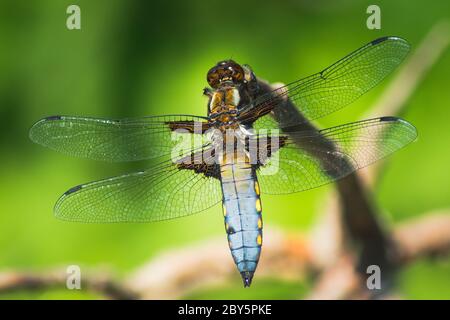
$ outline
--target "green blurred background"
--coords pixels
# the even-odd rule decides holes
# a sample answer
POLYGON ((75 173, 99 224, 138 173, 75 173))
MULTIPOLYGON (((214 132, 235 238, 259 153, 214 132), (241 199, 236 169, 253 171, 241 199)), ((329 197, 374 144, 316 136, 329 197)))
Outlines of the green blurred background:
MULTIPOLYGON (((107 266, 121 278, 159 253, 217 235, 226 241, 220 207, 215 207, 201 214, 181 219, 153 224, 86 225, 62 222, 53 217, 52 208, 59 195, 71 186, 139 168, 146 168, 146 163, 115 165, 68 157, 33 144, 28 138, 28 128, 41 117, 58 114, 117 118, 172 113, 205 114, 206 101, 202 94, 206 71, 217 61, 231 57, 238 62, 250 64, 258 76, 273 82, 288 82, 318 71, 369 41, 383 35, 396 35, 406 38, 414 48, 436 22, 450 17, 450 1, 241 1, 131 1, 119 0, 53 1, 0 0, 0 264, 0 270, 24 270, 39 271, 70 264, 86 267, 107 266), (366 29, 366 7, 377 3, 382 9, 382 30, 366 29), (71 3, 81 6, 82 29, 70 31, 66 28, 66 9, 71 3)), ((450 206, 450 133, 448 129, 450 92, 450 54, 446 51, 414 93, 403 116, 418 128, 419 140, 390 158, 387 170, 374 193, 385 220, 392 224, 420 215, 429 210, 450 206)), ((287 196, 265 196, 263 200, 265 213, 265 228, 278 227, 293 231, 310 229, 332 185, 306 192, 287 196)), ((399 276, 397 291, 405 298, 450 298, 450 259, 418 261, 404 269, 399 276)), ((237 271, 235 281, 226 286, 192 294, 190 298, 299 298, 310 284, 255 279, 251 288, 243 290, 237 271)), ((392 78, 388 79, 348 108, 318 122, 324 126, 357 120, 376 99, 392 78)), ((21 292, 1 298, 92 298, 87 294, 65 290, 33 293, 21 292)))

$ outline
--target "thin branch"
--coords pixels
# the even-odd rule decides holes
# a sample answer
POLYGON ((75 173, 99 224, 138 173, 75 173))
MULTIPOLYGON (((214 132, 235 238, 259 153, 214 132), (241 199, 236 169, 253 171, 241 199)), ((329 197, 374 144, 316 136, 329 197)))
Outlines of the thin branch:
MULTIPOLYGON (((143 299, 173 299, 182 297, 195 290, 201 288, 218 287, 231 281, 239 281, 233 261, 229 254, 223 237, 218 237, 192 246, 167 252, 160 256, 155 258, 129 278, 127 285, 140 293, 143 299)), ((273 277, 298 281, 304 279, 307 270, 311 265, 311 256, 307 239, 300 235, 288 235, 274 228, 265 231, 265 243, 258 270, 258 277, 273 277)))
MULTIPOLYGON (((82 276, 82 288, 89 292, 93 292, 112 299, 171 299, 180 298, 198 289, 218 286, 230 281, 238 281, 232 260, 225 250, 222 239, 219 238, 181 249, 172 250, 154 258, 146 265, 140 268, 124 282, 119 281, 110 275, 103 272, 90 273, 82 276)), ((314 277, 319 270, 314 262, 314 252, 306 235, 292 234, 271 230, 266 237, 267 241, 258 271, 258 278, 271 278, 298 281, 314 277)), ((419 258, 444 256, 450 254, 450 209, 426 213, 419 218, 401 224, 395 228, 393 236, 400 253, 396 262, 401 267, 419 258)), ((347 254, 340 257, 335 265, 322 275, 309 298, 335 299, 344 298, 365 298, 369 296, 365 289, 365 278, 355 271, 352 256, 347 254)), ((46 289, 62 289, 66 287, 66 273, 62 270, 39 273, 15 272, 0 272, 0 294, 9 293, 20 290, 39 291, 46 289)))
POLYGON ((412 221, 399 226, 395 231, 394 236, 395 241, 400 244, 399 249, 399 253, 397 257, 397 263, 401 264, 408 263, 418 258, 437 257, 444 255, 450 252, 450 210, 443 209, 431 212, 426 216, 422 216, 412 221))
MULTIPOLYGON (((23 290, 30 291, 39 291, 53 289, 66 289, 66 281, 68 276, 65 270, 55 270, 39 273, 12 271, 5 271, 0 274, 0 293, 5 294, 23 290)), ((113 277, 104 272, 95 274, 83 273, 82 278, 81 288, 86 291, 98 294, 103 297, 111 299, 125 300, 130 299, 136 299, 139 297, 134 292, 113 279, 113 277)))
MULTIPOLYGON (((450 254, 450 210, 443 210, 434 212, 424 213, 422 217, 410 221, 399 225, 393 232, 393 238, 399 253, 395 258, 395 263, 397 267, 403 267, 409 263, 417 259, 430 257, 443 256, 450 254)), ((349 254, 341 256, 334 265, 326 270, 321 276, 315 286, 313 291, 309 295, 308 299, 366 299, 375 293, 380 293, 377 290, 373 291, 367 289, 366 282, 367 277, 362 276, 360 273, 355 272, 353 264, 353 259, 349 254)), ((385 274, 382 268, 382 277, 385 274)))

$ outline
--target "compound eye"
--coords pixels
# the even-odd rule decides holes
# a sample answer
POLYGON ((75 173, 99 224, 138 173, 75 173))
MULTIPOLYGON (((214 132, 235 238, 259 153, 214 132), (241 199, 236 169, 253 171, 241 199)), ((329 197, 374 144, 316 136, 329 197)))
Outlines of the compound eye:
POLYGON ((244 76, 243 77, 243 72, 241 72, 238 70, 234 70, 233 74, 232 78, 233 77, 234 82, 240 82, 242 81, 244 76))
POLYGON ((244 78, 244 71, 242 67, 238 64, 234 62, 232 62, 228 69, 231 71, 231 76, 233 80, 233 82, 241 83, 244 78))
POLYGON ((210 70, 207 75, 207 81, 209 85, 213 88, 217 88, 218 85, 220 81, 219 80, 219 76, 216 70, 210 70))

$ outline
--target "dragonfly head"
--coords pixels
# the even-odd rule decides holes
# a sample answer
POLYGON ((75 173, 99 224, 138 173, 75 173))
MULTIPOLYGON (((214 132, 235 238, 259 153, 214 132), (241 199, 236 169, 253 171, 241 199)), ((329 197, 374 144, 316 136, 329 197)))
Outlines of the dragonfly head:
POLYGON ((242 67, 237 63, 232 60, 225 60, 219 62, 207 72, 207 80, 210 86, 215 89, 219 87, 224 83, 231 83, 236 85, 242 83, 244 80, 244 71, 242 67))

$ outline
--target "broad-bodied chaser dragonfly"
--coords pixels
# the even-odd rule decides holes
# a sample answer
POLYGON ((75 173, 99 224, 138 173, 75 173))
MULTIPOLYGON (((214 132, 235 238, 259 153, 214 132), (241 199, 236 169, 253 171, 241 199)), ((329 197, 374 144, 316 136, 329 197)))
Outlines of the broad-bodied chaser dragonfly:
POLYGON ((30 137, 35 142, 69 155, 112 162, 129 161, 165 157, 150 169, 77 186, 66 191, 55 204, 55 215, 61 219, 80 222, 153 222, 185 216, 200 212, 222 201, 228 243, 235 263, 243 279, 244 287, 250 286, 260 255, 262 243, 262 208, 260 194, 283 194, 303 191, 337 180, 401 148, 416 138, 416 128, 406 121, 395 117, 383 117, 355 122, 321 130, 315 129, 309 121, 325 116, 349 104, 380 82, 404 59, 410 47, 406 41, 397 37, 383 37, 369 43, 318 73, 275 89, 256 78, 250 67, 228 60, 220 62, 207 72, 208 88, 203 91, 209 100, 207 116, 169 115, 117 120, 67 116, 50 116, 39 121, 30 129, 30 137))

